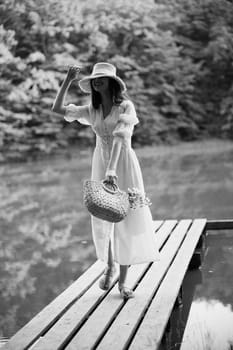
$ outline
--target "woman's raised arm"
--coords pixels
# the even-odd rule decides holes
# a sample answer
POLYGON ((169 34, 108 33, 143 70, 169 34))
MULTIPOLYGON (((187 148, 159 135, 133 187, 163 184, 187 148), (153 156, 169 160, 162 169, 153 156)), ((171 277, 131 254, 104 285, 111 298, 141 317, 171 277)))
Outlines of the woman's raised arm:
POLYGON ((52 111, 53 111, 59 114, 64 115, 65 113, 65 107, 64 102, 66 95, 68 89, 72 81, 76 79, 80 71, 80 67, 74 66, 70 66, 66 76, 58 92, 52 107, 52 111))

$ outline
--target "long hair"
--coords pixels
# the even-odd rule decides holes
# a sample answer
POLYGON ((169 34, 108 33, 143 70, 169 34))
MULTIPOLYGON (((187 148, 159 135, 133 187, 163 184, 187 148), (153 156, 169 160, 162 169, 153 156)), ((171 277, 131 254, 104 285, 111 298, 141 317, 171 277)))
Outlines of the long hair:
MULTIPOLYGON (((109 89, 112 100, 114 105, 120 105, 124 99, 125 100, 127 97, 127 95, 121 91, 121 88, 117 81, 115 79, 109 78, 109 89)), ((90 81, 91 89, 92 93, 91 94, 92 106, 96 109, 98 109, 102 101, 101 100, 101 96, 99 92, 95 91, 92 85, 92 80, 90 81)))

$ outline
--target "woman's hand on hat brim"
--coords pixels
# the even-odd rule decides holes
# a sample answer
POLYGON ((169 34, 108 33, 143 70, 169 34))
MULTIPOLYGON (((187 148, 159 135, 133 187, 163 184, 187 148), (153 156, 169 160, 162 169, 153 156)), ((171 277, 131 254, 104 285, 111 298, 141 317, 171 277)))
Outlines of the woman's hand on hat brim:
POLYGON ((78 78, 78 76, 81 70, 81 67, 72 65, 71 67, 70 65, 67 73, 67 78, 71 81, 72 81, 78 78))

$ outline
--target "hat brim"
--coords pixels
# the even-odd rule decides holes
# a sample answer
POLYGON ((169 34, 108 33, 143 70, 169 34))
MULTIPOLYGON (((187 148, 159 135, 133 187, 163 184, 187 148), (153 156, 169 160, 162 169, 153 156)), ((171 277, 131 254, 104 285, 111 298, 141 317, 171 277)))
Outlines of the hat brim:
POLYGON ((127 91, 126 86, 122 79, 117 76, 110 75, 104 74, 100 74, 96 75, 92 75, 84 78, 79 81, 79 85, 81 90, 86 93, 91 93, 91 83, 90 85, 91 80, 102 77, 106 77, 111 78, 118 82, 118 83, 120 87, 122 92, 127 91))

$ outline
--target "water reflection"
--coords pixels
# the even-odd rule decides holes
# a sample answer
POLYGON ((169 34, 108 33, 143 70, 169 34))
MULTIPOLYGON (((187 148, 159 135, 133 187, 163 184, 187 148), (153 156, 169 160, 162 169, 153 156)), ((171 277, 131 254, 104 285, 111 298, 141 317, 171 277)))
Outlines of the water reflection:
MULTIPOLYGON (((62 291, 95 261, 95 254, 92 242, 89 216, 82 206, 82 181, 90 175, 91 151, 77 153, 70 153, 69 157, 21 164, 1 165, 0 170, 1 181, 0 186, 0 337, 10 337, 62 291)), ((224 143, 214 145, 208 142, 203 153, 203 144, 186 144, 175 147, 165 147, 147 148, 137 151, 142 166, 147 191, 150 195, 152 202, 152 211, 155 219, 205 217, 211 219, 232 217, 233 193, 232 181, 233 175, 232 153, 233 145, 224 143)), ((228 240, 224 243, 225 235, 219 234, 212 241, 212 246, 208 252, 208 263, 203 270, 204 288, 195 287, 195 299, 214 299, 227 305, 232 303, 232 272, 233 266, 232 251, 228 248, 233 246, 228 240)))
POLYGON ((202 284, 197 289, 195 299, 190 311, 190 316, 183 339, 184 345, 181 349, 196 349, 229 350, 233 348, 233 261, 233 231, 219 231, 218 233, 210 232, 207 238, 207 248, 205 260, 202 268, 203 280, 202 284))
POLYGON ((2 166, 1 172, 0 231, 0 336, 11 336, 63 290, 95 261, 95 255, 92 243, 89 216, 83 209, 80 198, 82 177, 88 172, 90 157, 88 161, 84 155, 79 158, 79 167, 73 159, 69 159, 2 166))
POLYGON ((233 315, 232 304, 225 305, 218 300, 212 299, 207 300, 203 299, 197 299, 192 305, 190 316, 190 320, 187 325, 187 330, 184 335, 181 350, 229 350, 233 344, 233 315))

